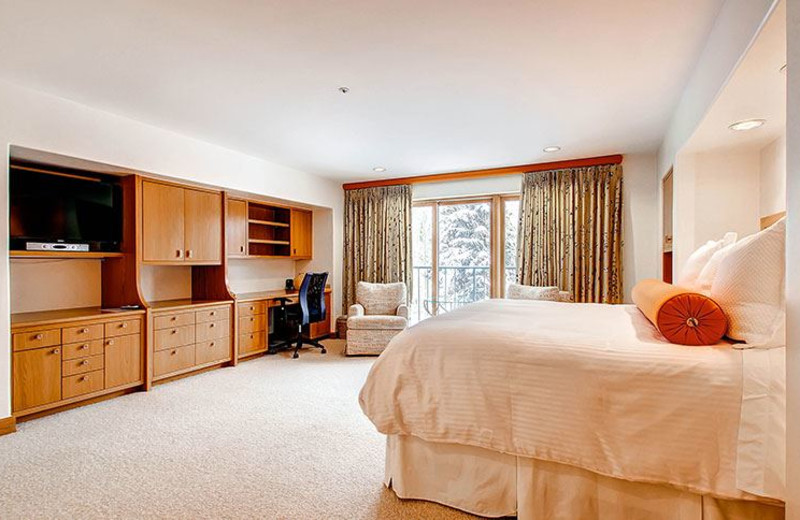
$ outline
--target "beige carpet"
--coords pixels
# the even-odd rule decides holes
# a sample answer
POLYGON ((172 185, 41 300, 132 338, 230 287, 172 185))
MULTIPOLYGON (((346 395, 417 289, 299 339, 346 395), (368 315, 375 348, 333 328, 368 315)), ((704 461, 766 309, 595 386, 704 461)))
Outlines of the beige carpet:
POLYGON ((370 358, 345 358, 341 353, 343 342, 330 339, 328 355, 305 350, 298 361, 285 355, 271 356, 159 386, 149 393, 138 393, 20 424, 18 433, 0 438, 0 516, 4 518, 158 518, 369 519, 457 519, 476 518, 451 509, 426 502, 402 501, 383 487, 384 439, 361 413, 356 396, 374 359, 370 358))

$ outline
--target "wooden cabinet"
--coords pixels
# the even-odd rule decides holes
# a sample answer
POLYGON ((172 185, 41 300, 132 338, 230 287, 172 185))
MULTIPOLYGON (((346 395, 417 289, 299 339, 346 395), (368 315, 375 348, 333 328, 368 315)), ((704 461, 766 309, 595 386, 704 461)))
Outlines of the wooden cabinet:
POLYGON ((150 181, 142 181, 142 258, 144 262, 163 263, 213 265, 221 263, 222 217, 222 202, 221 193, 182 187, 150 181))
POLYGON ((142 257, 145 262, 184 262, 184 218, 185 214, 184 203, 185 188, 153 182, 146 181, 142 183, 142 234, 143 246, 142 257))
POLYGON ((266 352, 268 345, 268 320, 269 314, 268 312, 269 306, 267 301, 252 301, 238 304, 239 317, 238 322, 238 357, 242 358, 266 352))
POLYGON ((17 417, 35 413, 144 383, 142 330, 143 320, 141 311, 130 313, 126 316, 109 316, 98 311, 97 317, 61 323, 57 326, 42 324, 27 323, 23 326, 12 325, 13 339, 12 375, 13 383, 13 412, 17 417))
POLYGON ((318 339, 330 335, 331 329, 331 315, 332 311, 331 306, 331 293, 326 291, 325 295, 326 315, 325 320, 319 322, 313 323, 309 325, 309 334, 312 339, 318 339))
POLYGON ((247 229, 248 225, 247 208, 247 202, 242 200, 230 199, 228 203, 226 223, 227 249, 228 256, 243 257, 247 255, 247 229))
POLYGON ((32 408, 57 402, 61 399, 61 347, 47 347, 13 353, 13 407, 14 411, 32 408))
POLYGON ((165 309, 157 311, 154 317, 153 376, 156 381, 232 360, 231 331, 232 308, 230 304, 216 305, 206 304, 177 310, 165 309))
POLYGON ((312 257, 313 247, 313 220, 312 211, 293 209, 291 211, 290 231, 291 237, 291 257, 296 258, 303 259, 312 257))

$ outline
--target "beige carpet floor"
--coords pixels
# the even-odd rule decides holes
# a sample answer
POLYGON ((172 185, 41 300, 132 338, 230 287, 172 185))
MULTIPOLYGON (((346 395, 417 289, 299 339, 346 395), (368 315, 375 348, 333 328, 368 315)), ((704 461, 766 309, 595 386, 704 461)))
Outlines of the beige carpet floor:
POLYGON ((92 519, 97 518, 334 519, 457 519, 476 518, 452 509, 422 501, 402 501, 382 485, 384 465, 384 439, 361 413, 356 398, 374 358, 346 358, 340 353, 344 342, 330 339, 328 355, 304 350, 299 360, 291 360, 287 354, 267 357, 158 386, 149 393, 142 392, 23 423, 16 434, 0 437, 0 517, 7 519, 40 518, 92 519))

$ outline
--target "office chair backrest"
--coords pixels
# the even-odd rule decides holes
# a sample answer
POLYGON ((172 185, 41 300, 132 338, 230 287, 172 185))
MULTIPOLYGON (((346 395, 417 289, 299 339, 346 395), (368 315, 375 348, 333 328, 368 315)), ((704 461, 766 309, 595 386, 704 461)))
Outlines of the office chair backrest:
POLYGON ((299 290, 299 301, 302 312, 302 325, 323 321, 326 317, 325 294, 324 295, 328 275, 327 271, 322 273, 306 273, 299 290))

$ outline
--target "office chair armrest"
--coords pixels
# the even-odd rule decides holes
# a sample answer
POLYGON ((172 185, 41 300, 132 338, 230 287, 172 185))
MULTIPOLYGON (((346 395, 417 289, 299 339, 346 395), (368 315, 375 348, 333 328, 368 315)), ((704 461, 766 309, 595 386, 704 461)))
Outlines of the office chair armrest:
POLYGON ((363 316, 365 315, 365 311, 364 307, 360 304, 354 304, 349 307, 348 316, 348 317, 363 316))
POLYGON ((398 307, 396 311, 396 315, 408 319, 409 315, 409 311, 408 306, 403 304, 398 307))

